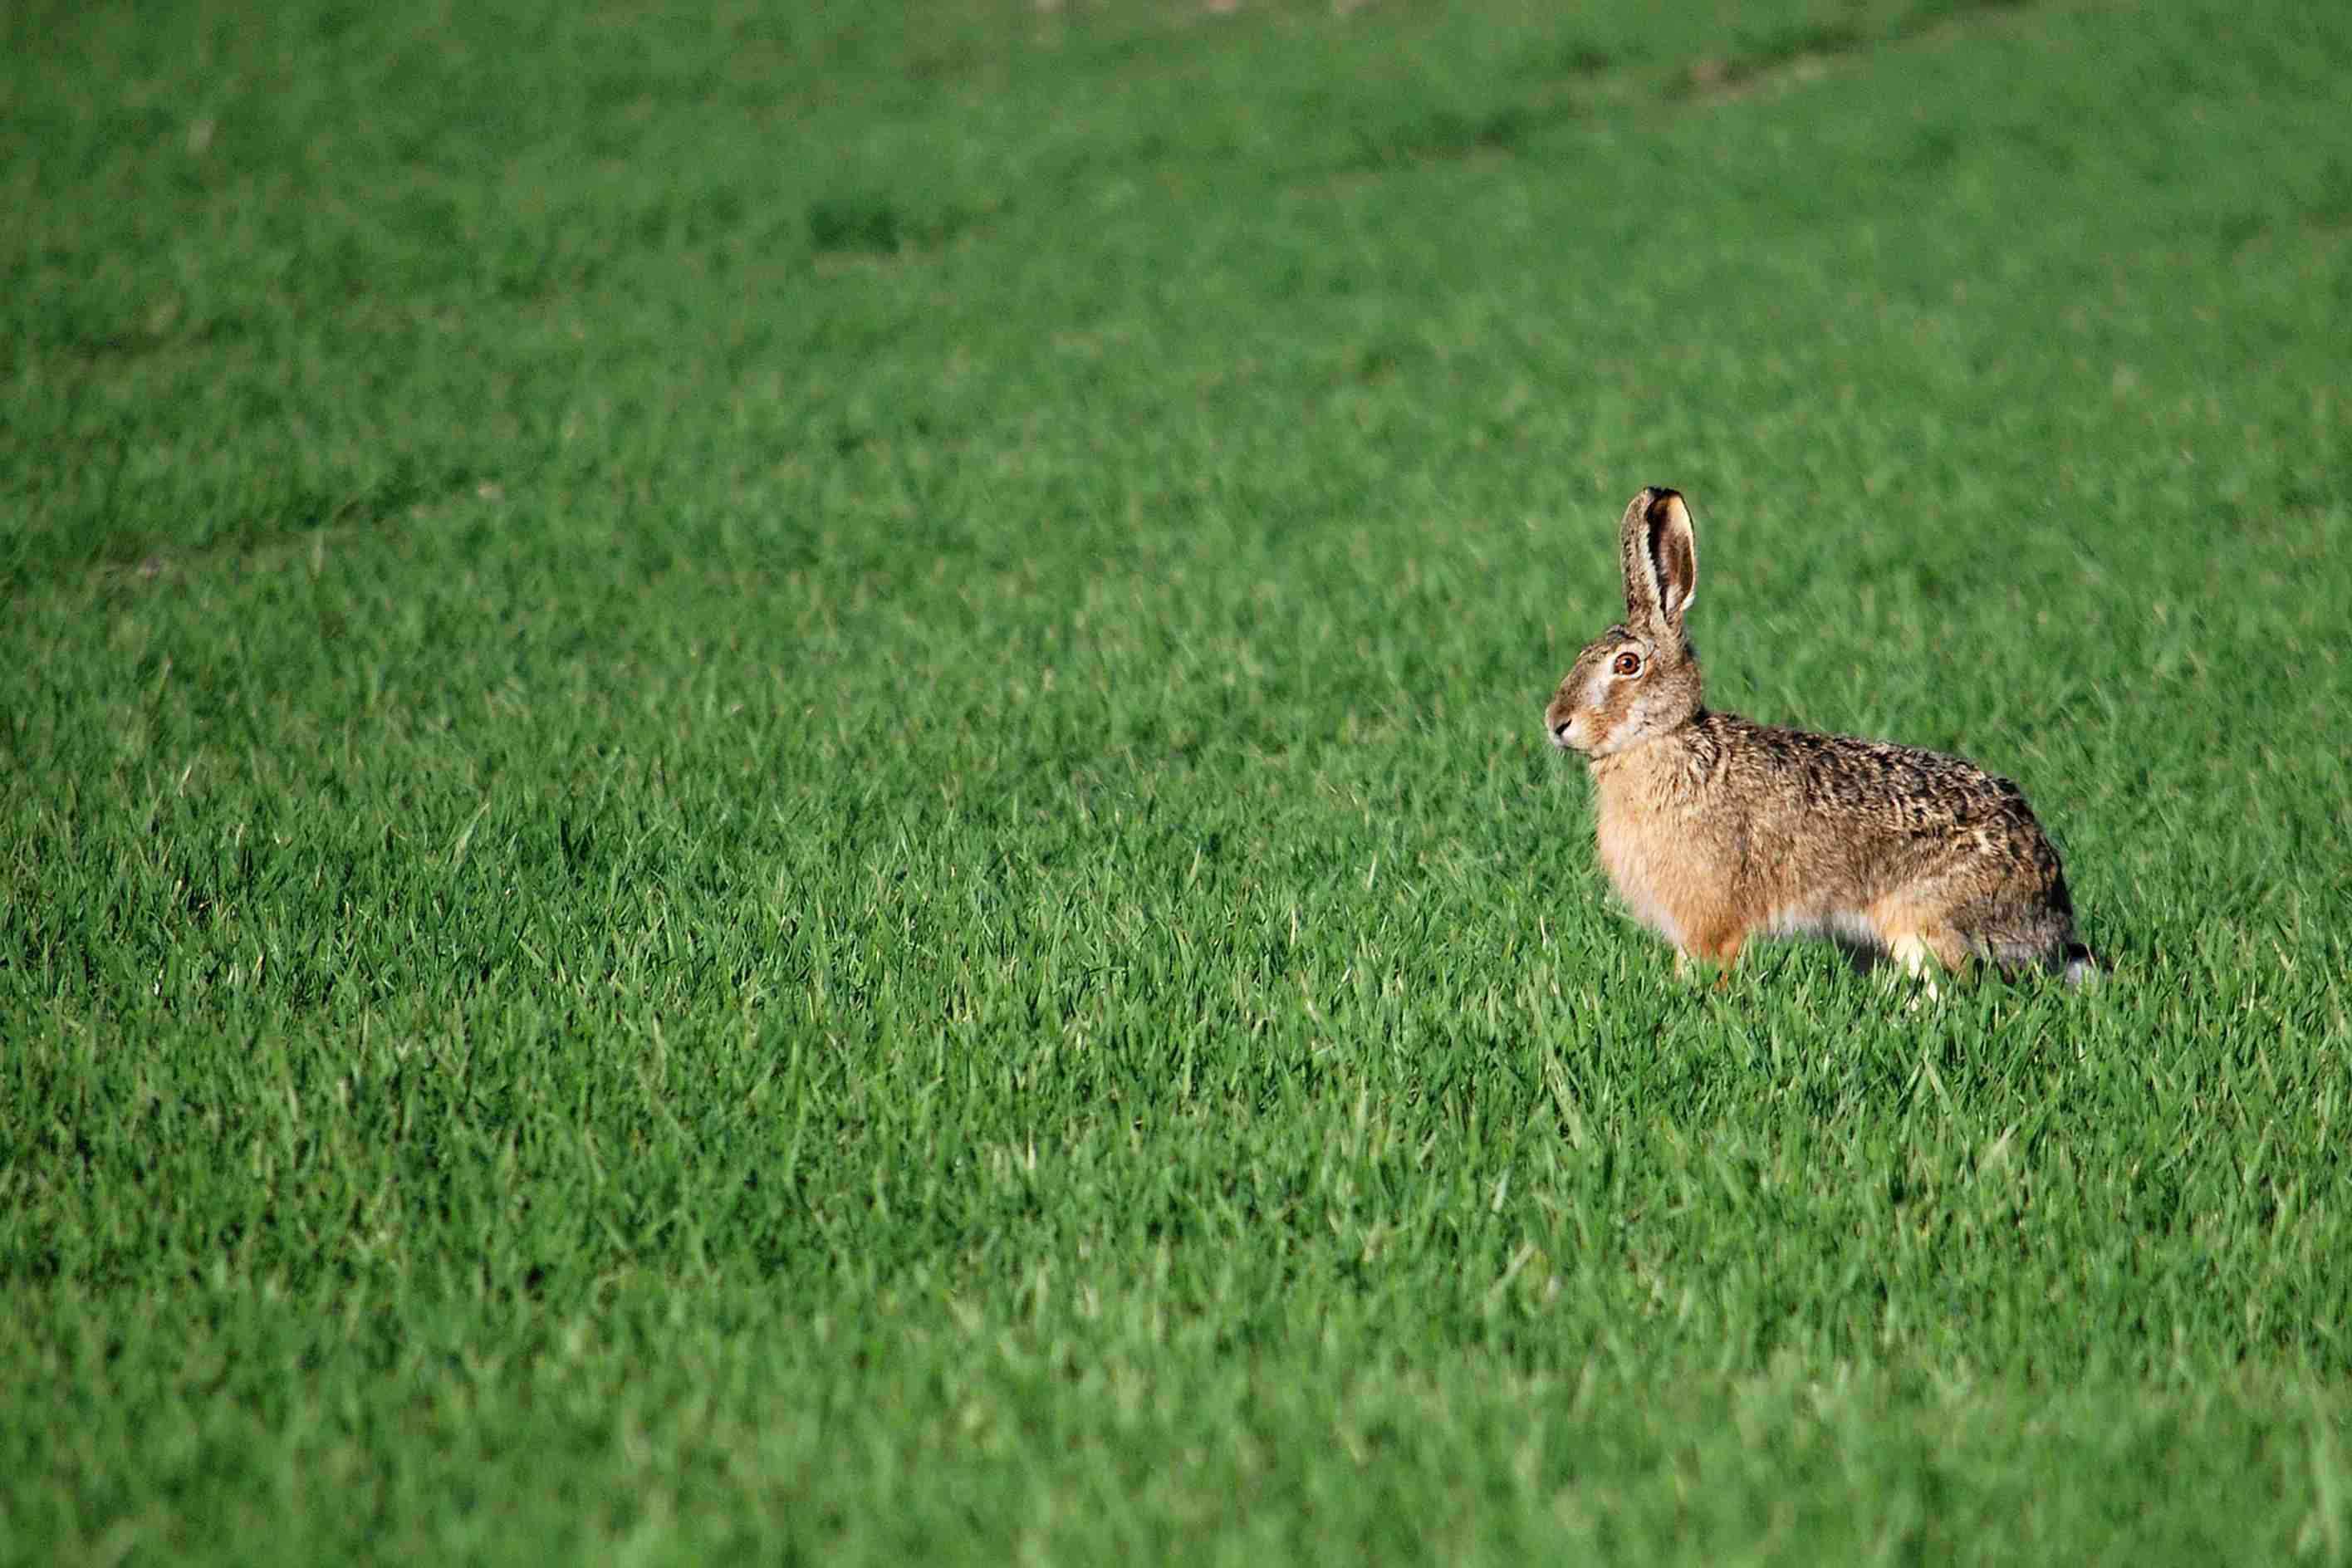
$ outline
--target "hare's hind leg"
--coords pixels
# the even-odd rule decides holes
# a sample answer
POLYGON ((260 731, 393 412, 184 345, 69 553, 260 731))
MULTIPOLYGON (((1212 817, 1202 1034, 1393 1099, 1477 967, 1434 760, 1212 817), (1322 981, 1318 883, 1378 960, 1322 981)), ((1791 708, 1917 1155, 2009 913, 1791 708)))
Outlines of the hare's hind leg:
POLYGON ((1937 953, 1935 945, 1920 935, 1907 934, 1890 943, 1890 955, 1910 978, 1922 983, 1922 997, 1927 1001, 1938 1000, 1940 994, 1936 973, 1957 972, 1958 965, 1945 961, 1937 953))
POLYGON ((1911 978, 1924 983, 1924 997, 1932 1001, 1939 995, 1936 969, 1956 976, 1970 956, 1970 942, 1942 911, 1910 904, 1873 910, 1874 922, 1891 959, 1911 978))

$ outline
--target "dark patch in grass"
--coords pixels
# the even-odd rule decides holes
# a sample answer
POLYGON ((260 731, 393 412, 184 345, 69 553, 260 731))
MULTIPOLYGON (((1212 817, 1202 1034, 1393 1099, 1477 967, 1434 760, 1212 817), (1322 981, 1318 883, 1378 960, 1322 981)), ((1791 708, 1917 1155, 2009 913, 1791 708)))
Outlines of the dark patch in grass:
POLYGON ((1834 63, 1936 35, 1951 33, 1974 22, 2029 8, 2035 0, 1958 0, 1947 9, 1919 16, 1882 32, 1864 33, 1846 25, 1831 24, 1793 33, 1768 47, 1737 58, 1708 55, 1693 62, 1675 85, 1676 96, 1690 102, 1722 101, 1738 98, 1780 82, 1819 75, 1834 63))
POLYGON ((1739 59, 1706 57, 1691 64, 1682 84, 1685 97, 1698 100, 1718 100, 1739 97, 1774 82, 1818 74, 1830 59, 1860 54, 1874 45, 1893 41, 1884 36, 1867 37, 1846 27, 1831 26, 1794 35, 1776 47, 1739 59))
POLYGON ((1482 156, 1516 153, 1523 144, 1557 127, 1587 118, 1585 108, 1559 89, 1472 115, 1438 106, 1391 123, 1367 125, 1356 134, 1353 153, 1293 173, 1318 175, 1356 174, 1466 160, 1482 156))
POLYGON ((1378 150, 1388 157, 1421 162, 1439 161, 1508 150, 1551 121, 1570 117, 1565 113, 1544 119, 1521 105, 1507 105, 1490 112, 1468 117, 1444 112, 1434 114, 1390 147, 1378 150))
POLYGON ((1428 344, 1402 335, 1386 335, 1361 347, 1353 356, 1349 368, 1349 378, 1367 384, 1386 382, 1402 372, 1426 363, 1432 357, 1428 344))
POLYGON ((94 571, 100 584, 113 587, 137 586, 206 570, 235 558, 251 567, 272 550, 327 531, 352 531, 376 529, 409 511, 479 489, 472 479, 459 473, 426 477, 394 476, 362 486, 356 492, 315 490, 296 494, 265 518, 224 524, 196 546, 177 551, 156 540, 108 540, 80 557, 12 564, 4 578, 10 592, 23 592, 39 582, 77 567, 94 571))
POLYGON ((230 317, 212 317, 183 324, 174 307, 160 308, 145 324, 131 325, 117 322, 99 323, 67 313, 28 333, 36 346, 88 367, 137 360, 170 353, 219 346, 245 337, 250 330, 245 322, 230 317))
POLYGON ((896 256, 910 243, 916 227, 894 203, 870 195, 852 195, 820 198, 809 204, 807 228, 810 244, 819 255, 896 256))

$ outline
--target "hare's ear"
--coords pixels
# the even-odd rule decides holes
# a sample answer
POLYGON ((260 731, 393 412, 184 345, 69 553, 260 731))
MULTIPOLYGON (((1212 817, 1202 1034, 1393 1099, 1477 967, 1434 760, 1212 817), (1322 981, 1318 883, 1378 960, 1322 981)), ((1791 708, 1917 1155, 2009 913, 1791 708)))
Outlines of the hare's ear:
POLYGON ((1679 637, 1684 616, 1695 596, 1696 572, 1695 535, 1690 512, 1681 494, 1670 489, 1648 488, 1635 497, 1624 515, 1622 526, 1622 550, 1629 626, 1656 637, 1679 637))

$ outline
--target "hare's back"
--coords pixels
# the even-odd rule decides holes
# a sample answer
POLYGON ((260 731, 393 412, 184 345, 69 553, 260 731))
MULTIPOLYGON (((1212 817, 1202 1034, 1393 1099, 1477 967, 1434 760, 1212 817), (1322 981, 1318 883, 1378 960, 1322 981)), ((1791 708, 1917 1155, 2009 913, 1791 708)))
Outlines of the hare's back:
POLYGON ((1728 784, 1751 800, 1761 819, 1779 822, 1788 832, 1876 861, 1896 847, 1909 850, 1906 861, 1959 853, 2056 871, 2056 858, 2019 784, 1955 755, 1868 739, 1758 724, 1728 715, 1708 715, 1722 721, 1720 765, 1728 784))

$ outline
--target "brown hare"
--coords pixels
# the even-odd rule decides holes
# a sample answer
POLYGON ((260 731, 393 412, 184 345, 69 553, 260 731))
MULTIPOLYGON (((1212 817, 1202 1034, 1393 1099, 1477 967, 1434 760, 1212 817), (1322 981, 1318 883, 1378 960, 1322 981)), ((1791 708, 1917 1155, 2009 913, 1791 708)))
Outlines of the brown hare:
POLYGON ((1598 857, 1633 913, 1675 946, 1678 970, 1693 957, 1728 968, 1752 938, 1813 934, 1840 942, 1869 962, 1886 955, 1917 976, 1933 962, 1950 973, 1977 957, 2009 972, 2041 964, 2078 984, 2093 975, 2096 963, 2077 938, 2062 863, 2017 785, 1957 757, 1885 743, 1763 725, 1704 706, 1699 666, 1683 624, 1696 586, 1693 516, 1678 491, 1652 488, 1635 496, 1621 524, 1627 618, 1586 647, 1549 702, 1544 721, 1555 744, 1587 757, 1596 789, 1598 857))

